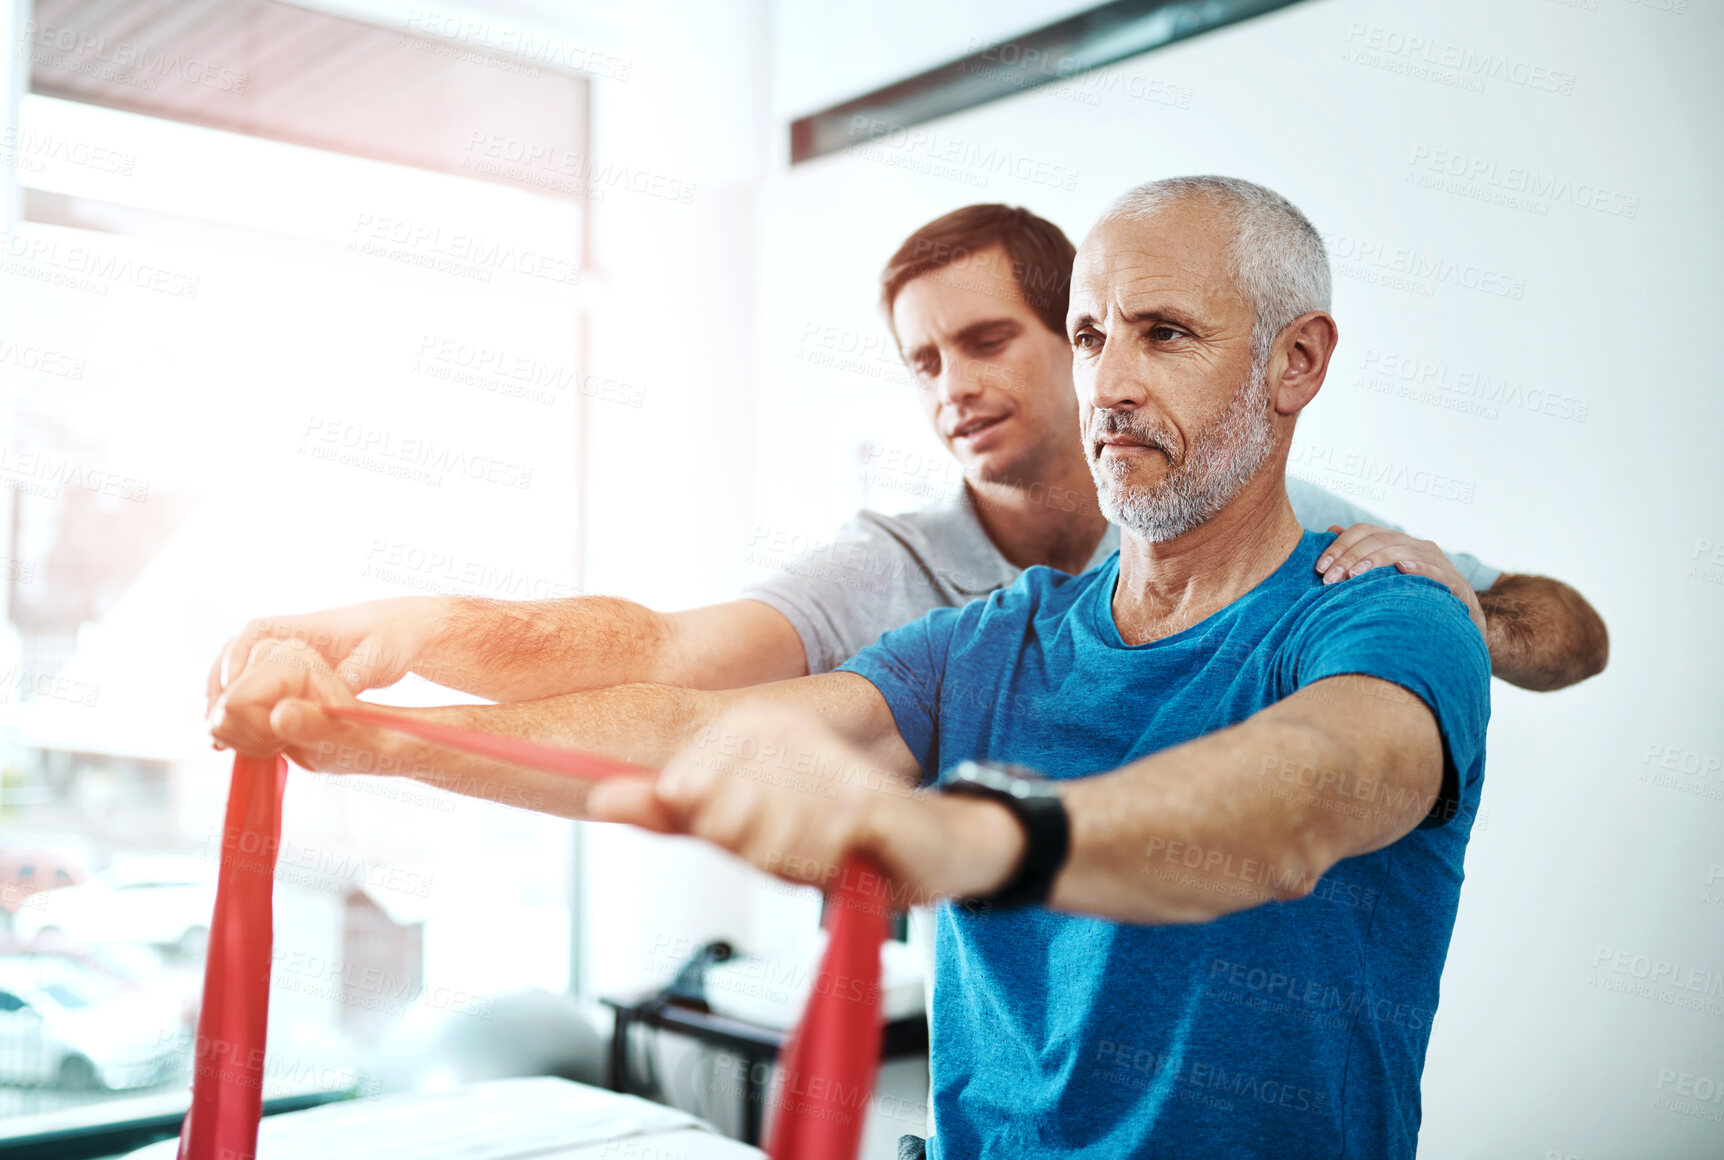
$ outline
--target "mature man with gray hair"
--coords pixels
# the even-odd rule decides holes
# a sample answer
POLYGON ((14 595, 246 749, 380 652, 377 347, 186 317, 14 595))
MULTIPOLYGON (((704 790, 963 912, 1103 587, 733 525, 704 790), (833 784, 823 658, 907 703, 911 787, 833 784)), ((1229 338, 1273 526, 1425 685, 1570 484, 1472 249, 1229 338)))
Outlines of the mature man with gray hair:
MULTIPOLYGON (((1189 449, 1154 490, 1113 487, 1127 472, 1130 460, 1115 459, 1104 467, 1092 456, 1091 463, 1104 511, 1111 521, 1157 542, 1176 538, 1213 516, 1258 471, 1275 447, 1268 370, 1274 342, 1283 327, 1302 314, 1330 309, 1330 273, 1321 239, 1302 214, 1277 194, 1248 182, 1225 177, 1182 177, 1147 184, 1122 195, 1102 214, 1103 219, 1149 219, 1182 198, 1211 198, 1228 207, 1232 226, 1231 269, 1234 284, 1256 312, 1251 332, 1252 363, 1247 381, 1213 420, 1193 438, 1189 449)), ((1129 433, 1137 442, 1161 452, 1173 464, 1176 444, 1163 422, 1134 427, 1134 411, 1090 411, 1098 433, 1129 433)))
POLYGON ((1337 339, 1322 243, 1301 212, 1269 189, 1208 176, 1151 183, 1115 202, 1078 249, 1067 320, 1085 451, 1109 517, 1122 527, 1119 553, 1079 576, 1033 566, 1013 585, 960 609, 943 608, 886 634, 832 673, 723 693, 644 684, 558 697, 554 703, 416 710, 426 718, 572 745, 664 767, 656 783, 581 784, 482 762, 330 717, 323 708, 353 703, 347 685, 316 664, 280 667, 270 725, 300 763, 338 770, 344 754, 367 753, 365 768, 423 769, 522 786, 556 812, 700 836, 790 880, 827 881, 848 854, 863 853, 885 869, 900 900, 939 902, 932 1058, 936 1157, 1110 1156, 1411 1157, 1420 1121, 1419 1081, 1482 782, 1491 662, 1478 626, 1445 584, 1382 567, 1330 586, 1313 567, 1336 535, 1302 530, 1288 502, 1284 469, 1297 416, 1322 386, 1337 339))

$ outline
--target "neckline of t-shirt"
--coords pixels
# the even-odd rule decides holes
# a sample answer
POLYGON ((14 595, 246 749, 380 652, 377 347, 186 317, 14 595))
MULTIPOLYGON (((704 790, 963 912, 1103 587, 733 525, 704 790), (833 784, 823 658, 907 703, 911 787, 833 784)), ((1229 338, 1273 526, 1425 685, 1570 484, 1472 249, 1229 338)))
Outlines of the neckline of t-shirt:
POLYGON ((1027 570, 1017 566, 1008 559, 990 537, 981 520, 967 482, 961 488, 954 510, 962 516, 969 536, 995 569, 997 581, 981 587, 967 587, 954 581, 954 587, 967 595, 984 596, 1000 588, 1008 587, 1027 570))
POLYGON ((956 591, 968 597, 982 596, 1011 583, 1019 573, 1002 554, 987 535, 975 511, 966 486, 957 495, 905 514, 925 545, 928 560, 956 591))
POLYGON ((1135 645, 1125 643, 1111 614, 1112 597, 1119 579, 1119 553, 1110 559, 1097 583, 1091 586, 1091 614, 1096 635, 1109 647, 1124 650, 1146 650, 1196 639, 1208 633, 1232 610, 1244 603, 1288 583, 1298 571, 1298 562, 1310 537, 1321 537, 1328 534, 1301 528, 1300 538, 1281 564, 1245 593, 1195 624, 1168 636, 1135 645))

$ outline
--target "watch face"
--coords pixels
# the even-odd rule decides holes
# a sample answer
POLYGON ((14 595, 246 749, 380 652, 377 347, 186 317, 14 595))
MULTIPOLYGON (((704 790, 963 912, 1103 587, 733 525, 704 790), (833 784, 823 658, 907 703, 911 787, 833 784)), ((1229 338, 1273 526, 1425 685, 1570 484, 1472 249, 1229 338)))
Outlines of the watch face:
POLYGON ((966 761, 953 768, 951 781, 955 784, 964 783, 993 792, 1018 797, 1038 796, 1056 791, 1040 774, 1025 767, 1002 763, 997 764, 966 761))

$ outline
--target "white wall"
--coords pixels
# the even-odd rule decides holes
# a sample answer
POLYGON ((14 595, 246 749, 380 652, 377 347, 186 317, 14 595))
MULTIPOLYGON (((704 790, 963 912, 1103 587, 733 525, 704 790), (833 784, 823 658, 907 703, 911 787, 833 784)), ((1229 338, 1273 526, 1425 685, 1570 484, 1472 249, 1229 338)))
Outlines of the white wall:
MULTIPOLYGON (((1718 448, 1724 417, 1711 360, 1724 243, 1713 208, 1724 170, 1716 142, 1724 20, 1715 4, 1605 0, 1381 4, 1322 0, 922 127, 921 136, 777 171, 760 196, 758 282, 755 522, 821 535, 861 500, 854 448, 866 440, 936 455, 873 305, 876 270, 909 230, 958 204, 996 200, 1024 204, 1080 235, 1106 200, 1133 183, 1169 174, 1217 172, 1249 177, 1290 195, 1331 239, 1342 344, 1328 385, 1299 424, 1304 473, 1407 527, 1515 570, 1555 575, 1577 586, 1605 616, 1613 636, 1605 675, 1560 694, 1528 694, 1495 681, 1485 797, 1424 1080, 1426 1157, 1695 1157, 1724 1155, 1724 1102, 1659 1105, 1701 1077, 1724 1086, 1724 682, 1715 652, 1724 624, 1724 560, 1706 558, 1724 539, 1718 448), (1431 164, 1536 170, 1569 192, 1505 206, 1418 182, 1431 164), (1453 410, 1481 375, 1518 393, 1492 415, 1453 410), (1506 70, 1483 78, 1406 53, 1413 36, 1435 57, 1497 55, 1506 70), (1067 189, 939 157, 984 157, 1005 150, 1067 189), (1345 467, 1348 452, 1406 469, 1414 486, 1374 485, 1345 467), (1379 369, 1412 365, 1433 389, 1434 403, 1395 394, 1404 381, 1379 369), (1438 271, 1401 290, 1381 282, 1398 261, 1438 271), (1631 994, 1656 959, 1678 982, 1631 994), (1466 503, 1424 485, 1424 472, 1450 476, 1466 503)), ((893 79, 934 63, 919 33, 961 50, 963 35, 929 4, 774 9, 775 111, 806 112, 832 75, 893 79)), ((1041 23, 1021 4, 986 32, 1041 23)), ((914 506, 909 491, 871 497, 881 506, 914 506)))

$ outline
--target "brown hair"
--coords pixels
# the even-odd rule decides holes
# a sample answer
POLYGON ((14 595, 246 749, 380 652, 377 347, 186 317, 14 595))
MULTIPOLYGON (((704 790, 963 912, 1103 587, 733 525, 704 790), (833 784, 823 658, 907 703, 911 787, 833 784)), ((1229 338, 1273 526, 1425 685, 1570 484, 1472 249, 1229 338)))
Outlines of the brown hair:
POLYGON ((963 261, 978 252, 998 245, 1006 253, 1015 283, 1026 303, 1050 331, 1064 338, 1075 247, 1059 227, 1023 208, 997 204, 981 204, 963 207, 927 223, 907 238, 881 271, 881 299, 889 324, 895 299, 907 283, 934 270, 963 261))

